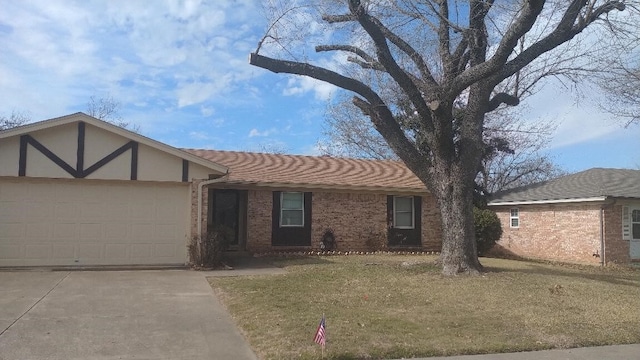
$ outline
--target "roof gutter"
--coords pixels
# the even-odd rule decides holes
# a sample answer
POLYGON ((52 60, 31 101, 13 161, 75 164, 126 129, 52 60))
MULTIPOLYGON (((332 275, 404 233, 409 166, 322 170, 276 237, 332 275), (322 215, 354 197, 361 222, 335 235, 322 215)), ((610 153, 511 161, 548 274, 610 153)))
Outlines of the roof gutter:
POLYGON ((203 187, 211 184, 224 182, 224 181, 228 180, 229 173, 228 172, 221 177, 215 179, 207 180, 203 181, 198 184, 198 198, 197 221, 197 233, 200 238, 203 234, 202 227, 202 206, 203 206, 202 202, 203 187))
POLYGON ((569 199, 547 200, 533 200, 513 201, 509 201, 489 202, 487 206, 493 206, 516 205, 524 205, 545 204, 568 203, 594 202, 601 202, 607 200, 607 196, 598 196, 600 197, 579 198, 569 199))

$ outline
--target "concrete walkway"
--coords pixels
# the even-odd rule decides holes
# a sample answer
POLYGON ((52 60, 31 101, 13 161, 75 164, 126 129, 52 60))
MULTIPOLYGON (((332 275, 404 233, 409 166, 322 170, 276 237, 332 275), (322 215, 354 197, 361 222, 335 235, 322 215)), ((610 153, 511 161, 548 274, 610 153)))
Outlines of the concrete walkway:
POLYGON ((226 359, 255 360, 256 356, 249 347, 226 311, 214 295, 202 272, 179 270, 138 271, 89 271, 55 272, 36 271, 0 272, 0 360, 39 359, 61 360, 76 359, 100 360, 113 359, 226 359))
POLYGON ((621 345, 566 349, 551 350, 527 352, 496 354, 471 355, 444 357, 434 357, 415 359, 413 360, 636 360, 640 359, 640 344, 632 344, 628 345, 621 345))

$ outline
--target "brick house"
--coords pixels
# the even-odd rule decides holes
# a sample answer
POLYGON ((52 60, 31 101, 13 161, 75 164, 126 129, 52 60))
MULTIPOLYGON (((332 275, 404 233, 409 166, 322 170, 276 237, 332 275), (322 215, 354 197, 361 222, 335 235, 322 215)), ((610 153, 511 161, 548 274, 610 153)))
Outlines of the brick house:
POLYGON ((616 263, 623 264, 640 261, 640 170, 595 168, 581 172, 496 194, 489 203, 490 208, 497 213, 502 225, 503 233, 497 245, 498 249, 523 257, 563 261, 601 264, 616 263))
POLYGON ((375 249, 376 243, 385 247, 439 251, 441 246, 440 216, 434 199, 415 175, 400 162, 326 157, 188 149, 189 153, 229 168, 227 176, 204 183, 208 191, 195 191, 202 182, 194 183, 194 197, 202 196, 200 224, 202 228, 192 230, 196 232, 211 228, 212 224, 221 224, 234 229, 236 236, 234 244, 237 248, 253 252, 318 250, 324 247, 322 240, 327 231, 333 233, 337 250, 364 251, 375 249))
POLYGON ((330 228, 338 250, 364 251, 383 245, 394 248, 439 251, 441 246, 440 216, 435 201, 420 181, 401 162, 204 150, 186 150, 178 149, 80 113, 0 131, 0 266, 180 265, 188 263, 187 246, 191 240, 217 225, 230 228, 234 234, 233 249, 252 252, 319 250, 330 228))

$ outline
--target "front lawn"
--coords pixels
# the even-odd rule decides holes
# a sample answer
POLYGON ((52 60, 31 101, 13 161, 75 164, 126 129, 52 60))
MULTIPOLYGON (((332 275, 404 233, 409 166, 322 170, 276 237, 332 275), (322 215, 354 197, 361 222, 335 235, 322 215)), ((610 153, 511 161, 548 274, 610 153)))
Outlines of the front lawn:
POLYGON ((327 331, 326 359, 392 358, 518 351, 611 344, 640 343, 640 270, 571 266, 496 259, 481 259, 488 273, 481 277, 443 277, 434 263, 436 256, 367 255, 274 259, 275 264, 288 270, 284 275, 223 278, 208 278, 211 284, 230 311, 257 354, 263 359, 320 359, 320 347, 312 342, 320 318, 325 312, 327 331))

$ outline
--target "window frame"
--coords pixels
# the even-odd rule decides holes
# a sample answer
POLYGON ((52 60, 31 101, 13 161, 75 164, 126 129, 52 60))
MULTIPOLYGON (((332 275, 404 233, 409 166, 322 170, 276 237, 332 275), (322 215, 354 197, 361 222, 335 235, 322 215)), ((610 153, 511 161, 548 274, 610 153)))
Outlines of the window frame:
POLYGON ((511 208, 510 211, 509 222, 510 228, 516 229, 520 227, 520 217, 519 208, 511 208), (516 221, 516 225, 514 227, 514 220, 516 221), (514 216, 514 212, 515 210, 515 214, 514 216))
POLYGON ((280 211, 279 222, 279 226, 282 228, 303 228, 305 225, 305 199, 304 192, 284 192, 284 191, 280 193, 280 206, 279 213, 280 211), (284 194, 299 194, 301 197, 301 208, 284 208, 284 194), (301 211, 301 224, 283 224, 283 217, 284 219, 283 212, 286 211, 301 211))
POLYGON ((634 229, 634 225, 640 225, 640 214, 639 216, 638 221, 634 221, 634 212, 636 212, 640 213, 640 208, 634 208, 630 207, 629 210, 629 215, 630 235, 630 240, 638 240, 640 239, 640 235, 639 233, 637 238, 634 229))
MULTIPOLYGON (((393 196, 393 227, 397 229, 415 229, 415 196, 393 196), (410 209, 411 217, 411 226, 397 226, 397 218, 396 214, 398 214, 396 200, 399 198, 407 198, 411 199, 411 205, 410 209)), ((400 211, 406 213, 409 211, 400 211)))

